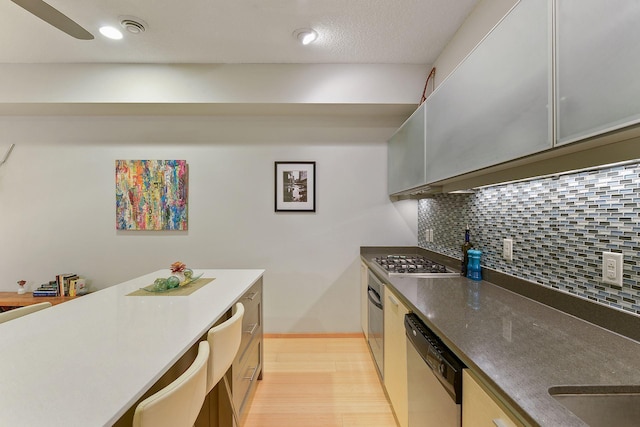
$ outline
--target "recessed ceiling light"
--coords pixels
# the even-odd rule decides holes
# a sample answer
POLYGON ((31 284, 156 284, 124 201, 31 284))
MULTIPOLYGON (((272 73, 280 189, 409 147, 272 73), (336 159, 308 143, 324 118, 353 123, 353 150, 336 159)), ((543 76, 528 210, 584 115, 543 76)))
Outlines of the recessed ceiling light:
POLYGON ((114 27, 110 26, 104 26, 99 28, 99 30, 102 35, 106 37, 111 39, 118 40, 123 38, 123 35, 121 31, 114 27))
POLYGON ((307 45, 313 42, 318 38, 318 34, 315 30, 307 28, 299 29, 294 31, 293 35, 298 41, 304 45, 307 45))

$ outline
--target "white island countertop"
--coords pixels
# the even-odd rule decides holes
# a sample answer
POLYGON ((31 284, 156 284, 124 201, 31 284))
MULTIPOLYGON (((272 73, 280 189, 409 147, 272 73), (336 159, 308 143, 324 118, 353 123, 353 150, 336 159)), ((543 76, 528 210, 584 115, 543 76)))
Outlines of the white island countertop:
POLYGON ((202 277, 215 279, 188 296, 126 296, 132 292, 153 282, 155 278, 170 276, 170 270, 161 270, 5 323, 0 325, 0 425, 28 427, 80 426, 87 427, 112 425, 194 344, 198 341, 217 320, 254 284, 262 277, 264 270, 195 270, 196 274, 203 273, 202 277))

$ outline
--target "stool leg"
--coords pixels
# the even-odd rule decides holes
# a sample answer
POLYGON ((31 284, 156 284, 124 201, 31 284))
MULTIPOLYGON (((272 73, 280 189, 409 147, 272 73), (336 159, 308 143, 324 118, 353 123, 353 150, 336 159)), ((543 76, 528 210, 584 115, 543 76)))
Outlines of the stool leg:
POLYGON ((239 427, 240 425, 238 418, 238 416, 233 399, 230 386, 226 376, 224 374, 223 379, 226 391, 229 401, 232 413, 235 423, 236 426, 239 427))

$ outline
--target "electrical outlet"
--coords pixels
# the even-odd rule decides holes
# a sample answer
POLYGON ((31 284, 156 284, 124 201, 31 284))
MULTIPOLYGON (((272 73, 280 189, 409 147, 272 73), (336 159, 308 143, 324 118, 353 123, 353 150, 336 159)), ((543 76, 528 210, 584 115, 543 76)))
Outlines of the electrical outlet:
POLYGON ((622 286, 623 257, 623 253, 603 252, 602 263, 602 282, 615 285, 622 286))
POLYGON ((429 238, 430 240, 428 241, 433 242, 434 240, 434 231, 433 229, 429 229, 429 238))
POLYGON ((508 238, 503 240, 503 258, 508 261, 512 261, 513 259, 513 240, 510 238, 508 238))

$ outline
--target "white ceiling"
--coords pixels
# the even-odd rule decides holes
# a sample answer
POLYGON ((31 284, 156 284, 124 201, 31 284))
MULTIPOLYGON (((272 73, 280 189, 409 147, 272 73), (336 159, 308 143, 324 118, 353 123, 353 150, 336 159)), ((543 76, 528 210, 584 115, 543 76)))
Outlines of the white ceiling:
POLYGON ((432 64, 479 0, 83 0, 49 0, 48 3, 74 20, 94 35, 96 39, 89 41, 77 40, 51 26, 10 1, 0 1, 0 63, 53 63, 86 62, 141 63, 371 63, 432 64), (135 16, 147 22, 147 31, 139 35, 125 34, 125 39, 118 41, 104 39, 97 30, 104 24, 119 25, 119 16, 135 16), (320 34, 318 41, 306 47, 297 43, 292 34, 297 28, 312 27, 320 34))

